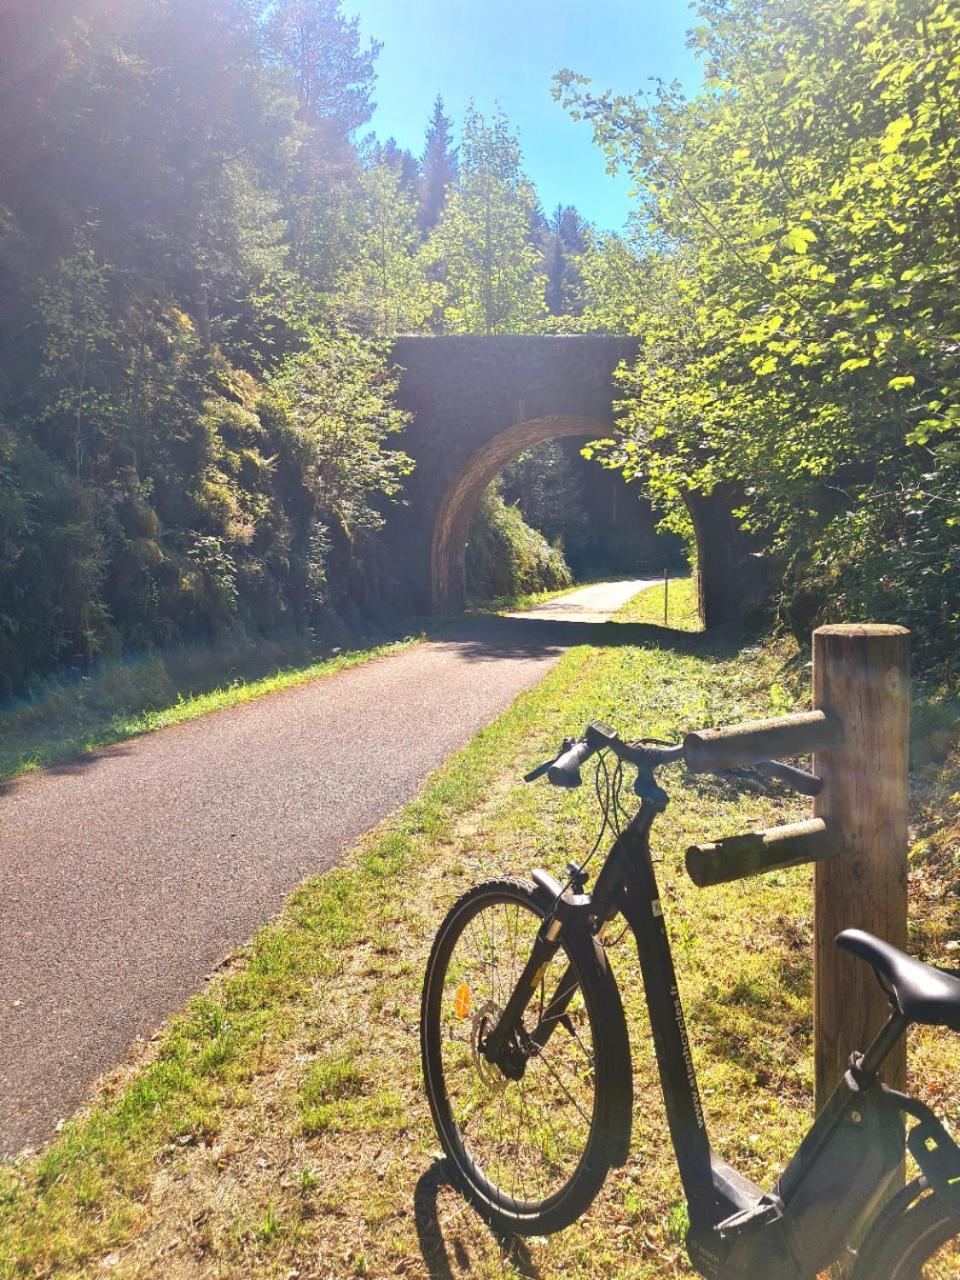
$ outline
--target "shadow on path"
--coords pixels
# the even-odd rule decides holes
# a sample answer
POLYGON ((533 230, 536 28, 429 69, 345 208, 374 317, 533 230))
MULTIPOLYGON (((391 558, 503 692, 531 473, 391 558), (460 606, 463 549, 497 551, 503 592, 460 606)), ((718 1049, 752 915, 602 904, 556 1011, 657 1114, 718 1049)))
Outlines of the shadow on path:
POLYGON ((40 776, 47 776, 64 778, 78 776, 110 759, 130 754, 133 749, 132 744, 139 735, 133 735, 124 741, 83 752, 71 754, 42 766, 40 770, 34 769, 14 776, 0 782, 0 799, 13 793, 25 785, 34 784, 40 776))
MULTIPOLYGON (((527 617, 477 614, 418 621, 427 642, 455 650, 457 656, 469 663, 492 662, 504 660, 557 658, 573 647, 587 645, 601 648, 631 646, 662 649, 706 657, 721 657, 732 650, 731 638, 720 633, 691 632, 652 624, 617 622, 596 622, 542 618, 532 613, 527 617)), ((139 734, 118 743, 71 755, 35 770, 0 782, 0 799, 35 781, 39 775, 66 777, 82 774, 133 750, 139 734)))
MULTIPOLYGON (((731 649, 731 639, 719 633, 690 632, 658 625, 612 621, 596 622, 542 618, 532 613, 527 617, 477 614, 418 621, 425 639, 430 643, 451 648, 466 662, 487 662, 503 660, 557 658, 571 648, 586 645, 603 648, 628 646, 667 649, 673 652, 695 654, 702 657, 722 656, 731 649)), ((118 743, 70 755, 44 766, 40 774, 67 777, 86 772, 132 750, 139 734, 118 743)), ((0 782, 0 798, 7 796, 26 784, 36 782, 38 771, 31 771, 0 782)))
POLYGON ((470 1259, 461 1236, 472 1237, 478 1249, 495 1247, 503 1260, 509 1260, 518 1274, 531 1280, 540 1280, 541 1274, 532 1257, 528 1246, 520 1237, 503 1235, 486 1226, 454 1189, 447 1173, 445 1160, 439 1159, 423 1172, 416 1185, 413 1204, 419 1247, 431 1280, 454 1280, 455 1276, 470 1273, 470 1259), (439 1196, 444 1187, 450 1189, 451 1195, 456 1197, 457 1210, 455 1222, 456 1236, 451 1242, 456 1270, 452 1267, 439 1212, 439 1196))
POLYGON ((467 617, 449 621, 426 631, 427 639, 435 643, 455 645, 466 659, 478 661, 523 657, 556 656, 575 646, 586 645, 605 648, 629 646, 668 649, 674 652, 708 656, 722 653, 732 645, 730 639, 717 633, 691 632, 650 624, 609 621, 601 623, 551 619, 486 616, 467 617))

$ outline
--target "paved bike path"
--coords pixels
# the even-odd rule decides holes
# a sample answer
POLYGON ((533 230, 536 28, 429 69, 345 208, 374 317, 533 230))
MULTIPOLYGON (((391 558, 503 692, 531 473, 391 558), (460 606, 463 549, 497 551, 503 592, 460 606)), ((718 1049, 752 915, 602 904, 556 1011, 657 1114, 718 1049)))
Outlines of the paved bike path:
POLYGON ((0 787, 0 1157, 45 1140, 87 1094, 93 1082, 185 1000, 217 963, 275 913, 301 879, 332 866, 362 833, 410 799, 426 776, 552 667, 567 647, 587 638, 573 622, 600 622, 650 582, 635 581, 587 587, 512 619, 470 618, 449 635, 367 664, 145 736, 0 787))

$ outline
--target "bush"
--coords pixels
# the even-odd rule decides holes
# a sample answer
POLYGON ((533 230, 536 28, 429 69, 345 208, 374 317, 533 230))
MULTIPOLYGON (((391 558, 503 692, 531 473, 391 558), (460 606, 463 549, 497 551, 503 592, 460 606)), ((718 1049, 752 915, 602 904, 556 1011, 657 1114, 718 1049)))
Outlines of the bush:
POLYGON ((485 492, 469 529, 466 547, 466 575, 468 597, 481 600, 561 589, 572 585, 573 579, 561 549, 551 545, 541 533, 526 523, 518 507, 505 502, 497 480, 485 492))
POLYGON ((960 568, 957 563, 957 493, 960 489, 960 466, 943 466, 926 474, 923 484, 894 490, 865 489, 858 506, 840 512, 827 523, 822 535, 795 558, 785 600, 786 619, 798 638, 804 640, 812 628, 824 622, 865 621, 897 623, 911 628, 914 657, 920 670, 956 672, 956 636, 960 618, 960 568))

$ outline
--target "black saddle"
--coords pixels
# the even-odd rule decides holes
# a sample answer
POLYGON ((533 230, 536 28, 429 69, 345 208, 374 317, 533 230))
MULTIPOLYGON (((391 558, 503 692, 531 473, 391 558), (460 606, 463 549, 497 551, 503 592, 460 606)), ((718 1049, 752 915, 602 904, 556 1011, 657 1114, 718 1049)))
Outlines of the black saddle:
POLYGON ((909 956, 888 943, 862 930, 849 928, 838 935, 835 941, 839 947, 867 961, 904 1016, 911 1022, 945 1026, 960 1031, 960 975, 929 965, 909 956))

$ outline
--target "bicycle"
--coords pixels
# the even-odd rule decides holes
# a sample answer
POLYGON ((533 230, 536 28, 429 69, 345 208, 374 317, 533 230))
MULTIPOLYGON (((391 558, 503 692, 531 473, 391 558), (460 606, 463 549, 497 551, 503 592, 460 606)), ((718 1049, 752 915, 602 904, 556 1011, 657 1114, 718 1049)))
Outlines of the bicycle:
MULTIPOLYGON (((452 906, 436 935, 426 968, 421 1011, 421 1048, 426 1091, 453 1181, 493 1227, 508 1234, 548 1235, 574 1223, 596 1197, 610 1169, 627 1162, 633 1114, 631 1056, 624 1010, 604 944, 619 915, 636 940, 666 1112, 688 1210, 687 1253, 699 1275, 727 1280, 810 1280, 839 1260, 852 1267, 853 1280, 913 1280, 958 1274, 937 1253, 960 1233, 960 1150, 928 1106, 882 1084, 877 1073, 910 1023, 932 1023, 960 1030, 960 977, 921 963, 864 931, 844 930, 836 943, 871 964, 891 1003, 890 1017, 871 1046, 851 1056, 849 1068, 771 1190, 765 1192, 718 1157, 710 1146, 651 855, 650 828, 669 800, 655 776, 660 767, 685 761, 692 770, 730 776, 729 767, 713 768, 691 734, 678 746, 650 739, 626 743, 609 727, 595 720, 579 741, 566 740, 559 754, 527 775, 567 787, 580 785, 582 764, 598 752, 597 789, 605 820, 589 857, 569 867, 565 885, 541 869, 530 880, 499 877, 474 886, 452 906), (620 795, 625 765, 635 766, 639 810, 620 829, 620 795), (589 894, 585 868, 610 826, 615 837, 589 894), (893 1194, 903 1163, 905 1141, 921 1175, 893 1194), (907 1134, 905 1116, 917 1121, 907 1134)), ((742 750, 735 776, 775 780, 803 794, 818 794, 822 780, 791 764, 757 757, 756 734, 742 750)))

